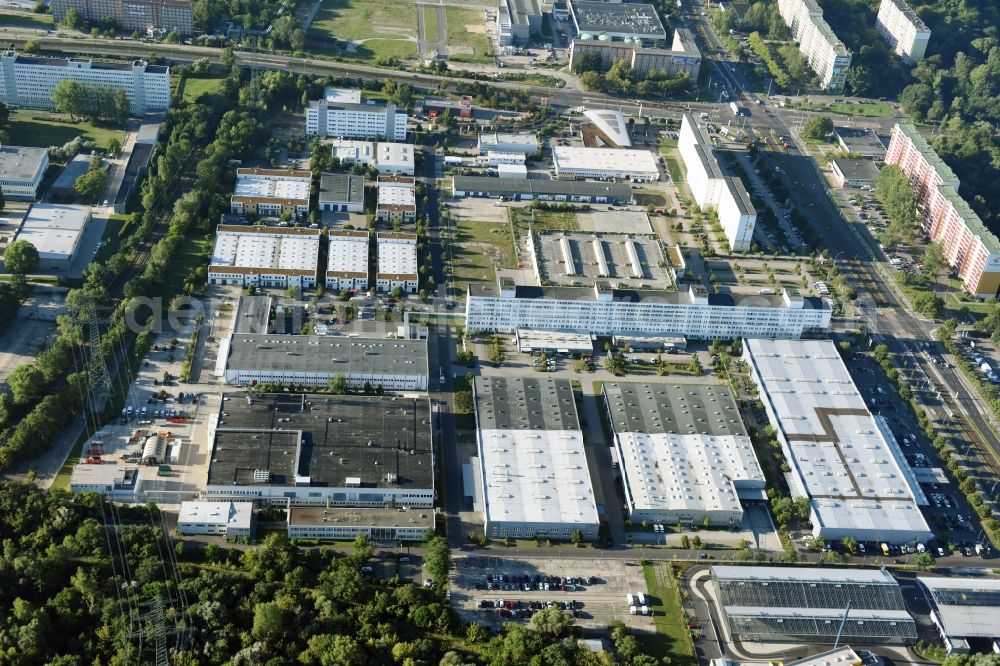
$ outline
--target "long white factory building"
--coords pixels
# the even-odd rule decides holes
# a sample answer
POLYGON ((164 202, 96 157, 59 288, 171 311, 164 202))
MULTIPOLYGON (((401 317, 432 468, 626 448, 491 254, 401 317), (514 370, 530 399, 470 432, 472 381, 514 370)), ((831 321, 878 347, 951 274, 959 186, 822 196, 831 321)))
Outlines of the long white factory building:
POLYGON ((544 537, 569 540, 577 529, 588 539, 597 538, 599 522, 596 503, 572 388, 569 381, 538 378, 476 377, 474 387, 478 456, 469 466, 475 471, 472 489, 466 489, 484 515, 486 535, 492 538, 533 538, 544 537))
POLYGON ((571 146, 553 146, 553 162, 556 175, 561 178, 570 177, 623 180, 629 180, 633 182, 653 182, 659 180, 659 168, 652 153, 647 150, 581 147, 571 146))
POLYGON ((829 329, 832 311, 820 299, 807 297, 786 290, 780 295, 739 296, 730 294, 710 294, 704 287, 692 285, 684 292, 668 292, 660 290, 613 289, 604 284, 587 287, 542 287, 515 285, 510 280, 500 280, 498 285, 469 285, 466 302, 466 323, 468 331, 512 333, 519 329, 577 332, 606 336, 634 334, 680 337, 692 339, 732 339, 742 337, 796 338, 823 333, 829 329))
POLYGON ((686 111, 683 115, 678 140, 678 148, 685 166, 688 185, 697 204, 702 208, 715 208, 721 225, 733 252, 748 252, 751 248, 757 213, 740 178, 725 176, 719 166, 713 151, 712 144, 702 128, 698 126, 692 114, 686 111))
POLYGON ((921 542, 934 537, 919 507, 928 503, 884 418, 872 415, 832 340, 779 341, 762 339, 744 339, 744 359, 759 390, 759 397, 775 430, 791 472, 787 476, 793 496, 810 498, 813 534, 834 541, 848 536, 860 541, 876 541, 894 544, 921 542))
POLYGON ((622 472, 626 503, 631 520, 693 525, 739 526, 743 518, 742 499, 763 501, 766 483, 731 390, 727 386, 626 382, 605 382, 603 386, 606 407, 614 435, 614 447, 622 472))

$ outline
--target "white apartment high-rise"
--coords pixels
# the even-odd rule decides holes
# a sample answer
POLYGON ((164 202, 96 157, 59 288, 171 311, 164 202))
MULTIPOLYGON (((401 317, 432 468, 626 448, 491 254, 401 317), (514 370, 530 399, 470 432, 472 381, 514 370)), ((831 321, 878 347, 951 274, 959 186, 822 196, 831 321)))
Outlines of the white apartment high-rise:
POLYGON ((361 103, 337 103, 324 99, 311 101, 306 111, 306 133, 312 135, 359 139, 379 139, 404 142, 406 138, 408 117, 406 111, 399 111, 395 105, 391 103, 384 105, 361 103))
POLYGON ((52 91, 59 82, 68 79, 90 86, 107 86, 124 91, 134 114, 168 110, 170 103, 170 67, 148 64, 140 59, 130 63, 99 61, 85 59, 26 56, 9 49, 0 58, 0 100, 9 105, 32 108, 50 109, 54 107, 51 97, 52 91))
POLYGON ((719 220, 733 252, 748 252, 751 248, 757 214, 740 179, 724 176, 713 153, 712 144, 690 113, 684 113, 678 140, 678 147, 685 165, 688 183, 697 204, 702 208, 712 207, 717 209, 719 220))
POLYGON ((781 16, 790 29, 795 40, 810 66, 820 78, 822 87, 831 92, 843 91, 851 61, 852 54, 836 36, 823 17, 823 12, 815 0, 779 0, 778 5, 781 16))
POLYGON ((519 329, 546 331, 583 332, 601 336, 630 335, 681 337, 692 339, 732 339, 742 337, 793 339, 824 333, 830 328, 831 309, 818 298, 803 297, 796 292, 786 290, 780 295, 739 296, 734 294, 709 294, 705 287, 692 285, 686 292, 668 292, 656 290, 612 289, 603 284, 590 287, 550 287, 518 286, 502 280, 499 285, 475 285, 468 288, 466 304, 466 325, 469 332, 513 333, 519 329))
POLYGON ((909 62, 913 62, 924 57, 931 34, 930 30, 911 7, 903 0, 882 0, 877 16, 876 28, 897 54, 909 62))

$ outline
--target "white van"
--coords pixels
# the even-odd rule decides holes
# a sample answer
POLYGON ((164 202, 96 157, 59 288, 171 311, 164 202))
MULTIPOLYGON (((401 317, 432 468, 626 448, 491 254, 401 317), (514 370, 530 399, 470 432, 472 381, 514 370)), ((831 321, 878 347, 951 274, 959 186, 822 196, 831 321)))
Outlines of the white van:
POLYGON ((636 605, 636 601, 635 596, 631 594, 627 594, 626 597, 627 605, 631 606, 635 606, 636 605))
POLYGON ((642 593, 638 593, 637 598, 637 605, 642 606, 646 606, 647 604, 647 600, 646 595, 642 593))
POLYGON ((650 614, 650 610, 648 606, 644 605, 642 606, 641 607, 641 614, 645 616, 651 615, 650 614))
POLYGON ((637 613, 637 607, 635 606, 631 606, 630 605, 629 610, 630 615, 636 615, 637 613))

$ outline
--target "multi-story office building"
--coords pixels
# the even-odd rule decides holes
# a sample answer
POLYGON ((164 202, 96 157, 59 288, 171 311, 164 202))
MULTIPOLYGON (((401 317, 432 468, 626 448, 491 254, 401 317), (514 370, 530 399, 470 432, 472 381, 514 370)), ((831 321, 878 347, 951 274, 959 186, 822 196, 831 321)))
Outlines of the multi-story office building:
POLYGON ((38 189, 49 165, 48 152, 46 148, 38 148, 11 146, 0 146, 0 187, 5 198, 13 200, 27 200, 32 201, 37 198, 38 189))
POLYGON ((807 62, 820 79, 821 86, 831 92, 839 92, 843 91, 851 61, 852 54, 836 36, 823 17, 823 11, 815 0, 778 0, 778 6, 781 16, 791 30, 792 34, 807 62))
POLYGON ((886 157, 886 163, 898 166, 908 177, 916 194, 925 232, 943 247, 945 259, 963 281, 967 293, 980 298, 993 298, 1000 295, 1000 242, 958 192, 960 183, 957 177, 911 124, 895 124, 886 157))
MULTIPOLYGON (((362 515, 365 508, 392 509, 401 521, 406 519, 405 509, 421 508, 432 512, 435 474, 430 403, 427 398, 290 394, 227 394, 217 414, 207 416, 210 447, 206 495, 210 500, 254 500, 278 506, 356 507, 362 515)), ((405 345, 404 341, 379 340, 386 345, 405 345)))
POLYGON ((898 55, 909 62, 913 62, 924 57, 931 34, 930 30, 905 0, 882 0, 878 11, 876 26, 878 31, 898 55))
POLYGON ((8 49, 0 58, 0 100, 9 106, 45 109, 55 108, 51 98, 52 91, 59 82, 69 79, 90 86, 107 86, 124 91, 132 113, 138 115, 149 112, 166 111, 170 105, 170 67, 149 64, 141 60, 125 63, 73 58, 55 58, 23 55, 8 49))
POLYGON ((110 19, 123 29, 145 31, 151 29, 161 29, 168 32, 176 30, 183 34, 191 34, 193 30, 192 0, 52 0, 51 5, 52 14, 57 21, 62 21, 70 8, 75 9, 84 21, 95 22, 110 19))
POLYGON ((376 277, 376 285, 379 292, 389 292, 398 287, 402 289, 404 293, 416 293, 418 285, 417 235, 408 233, 389 233, 383 232, 377 234, 377 251, 378 269, 376 277))
POLYGON ((219 225, 217 229, 217 239, 208 271, 209 284, 286 288, 292 286, 311 288, 316 286, 320 237, 320 230, 294 227, 253 227, 237 225, 219 225))
POLYGON ((692 525, 740 526, 743 518, 742 499, 761 501, 764 496, 765 480, 732 393, 728 387, 685 384, 606 382, 603 387, 609 421, 612 427, 615 453, 621 468, 626 505, 633 523, 645 521, 692 525))
POLYGON ((626 180, 637 182, 652 182, 659 179, 659 168, 651 151, 647 150, 568 146, 554 146, 552 150, 554 167, 557 177, 626 180))
POLYGON ((237 214, 248 213, 261 216, 276 217, 282 214, 289 214, 296 217, 307 215, 309 211, 312 174, 309 170, 286 170, 255 168, 239 168, 236 173, 237 181, 231 201, 231 212, 237 214))
POLYGON ((568 540, 578 529, 586 540, 597 538, 599 521, 596 503, 572 388, 568 380, 525 378, 476 377, 474 392, 478 458, 471 461, 474 478, 476 504, 483 509, 486 536, 493 538, 552 538, 568 540))
POLYGON ((745 339, 744 355, 751 377, 759 389, 759 400, 765 409, 790 470, 786 477, 793 497, 808 498, 814 535, 829 540, 852 539, 902 544, 926 541, 934 536, 919 508, 928 502, 885 419, 869 412, 864 396, 856 386, 833 340, 778 341, 766 339, 745 339))
POLYGON ((233 334, 227 349, 219 352, 226 360, 224 378, 226 383, 236 386, 251 386, 262 384, 327 387, 333 378, 343 375, 349 389, 379 388, 389 391, 426 391, 428 383, 427 341, 282 334, 233 334))
POLYGON ((703 129, 699 126, 689 111, 683 114, 678 140, 678 148, 685 166, 688 185, 697 204, 703 208, 711 207, 717 209, 719 221, 733 252, 748 252, 751 248, 757 213, 739 177, 725 177, 718 163, 711 142, 703 129))
POLYGON ((732 639, 739 642, 830 643, 835 635, 852 644, 913 644, 917 637, 915 620, 908 613, 898 582, 885 570, 748 566, 713 566, 712 583, 716 590, 717 603, 732 639))
POLYGON ((830 325, 832 310, 818 298, 805 298, 787 290, 777 296, 758 295, 742 297, 730 294, 711 294, 703 287, 693 285, 685 292, 668 292, 657 290, 619 290, 600 283, 592 287, 550 287, 516 286, 509 280, 501 280, 497 286, 472 285, 468 288, 466 304, 467 331, 514 333, 518 329, 583 332, 604 336, 636 334, 705 339, 731 339, 743 337, 760 337, 794 339, 826 332, 830 325))
POLYGON ((326 273, 326 289, 337 292, 344 290, 357 291, 366 291, 368 287, 369 249, 369 233, 365 231, 342 230, 344 231, 329 230, 328 262, 326 273))
POLYGON ((395 104, 390 103, 385 105, 362 103, 332 102, 326 98, 311 101, 306 111, 306 133, 310 135, 338 137, 352 139, 382 139, 390 141, 406 141, 408 114, 404 111, 398 110, 395 104))
POLYGON ((674 34, 671 49, 644 47, 632 40, 620 41, 605 39, 584 39, 578 36, 574 38, 570 46, 570 67, 575 69, 587 54, 596 53, 600 58, 600 68, 607 71, 615 62, 624 61, 630 69, 642 76, 654 71, 665 72, 670 76, 677 76, 687 74, 696 80, 700 72, 701 56, 693 36, 689 30, 682 28, 676 28, 674 34))

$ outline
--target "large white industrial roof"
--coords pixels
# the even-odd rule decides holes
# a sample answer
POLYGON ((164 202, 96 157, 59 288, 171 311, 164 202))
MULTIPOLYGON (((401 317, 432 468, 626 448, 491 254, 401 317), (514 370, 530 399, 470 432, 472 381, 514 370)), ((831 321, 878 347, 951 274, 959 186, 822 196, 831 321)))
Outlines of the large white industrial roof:
MULTIPOLYGON (((813 618, 830 621, 834 628, 838 626, 844 615, 844 608, 806 608, 794 607, 790 608, 751 606, 726 606, 725 611, 728 616, 737 617, 800 618, 813 618)), ((852 608, 848 616, 849 622, 878 621, 891 621, 913 623, 913 618, 906 610, 866 609, 852 608)))
POLYGON ((404 234, 380 233, 377 238, 378 275, 417 276, 417 259, 416 236, 411 234, 404 234))
POLYGON ((380 168, 395 168, 413 170, 415 162, 414 145, 410 144, 390 142, 379 142, 377 146, 377 163, 380 168))
POLYGON ((220 226, 210 265, 238 268, 304 271, 314 274, 317 268, 320 235, 319 230, 299 229, 262 228, 258 230, 248 226, 245 230, 236 231, 220 226))
POLYGON ((16 235, 16 240, 24 240, 30 242, 37 249, 40 259, 67 259, 73 255, 85 227, 91 216, 91 210, 89 206, 57 204, 34 204, 27 213, 16 235))
POLYGON ((481 458, 485 479, 485 509, 488 522, 597 525, 598 521, 597 509, 581 432, 577 430, 481 430, 480 435, 482 443, 481 458))
POLYGON ((918 580, 930 593, 936 614, 947 635, 952 637, 967 638, 1000 638, 1000 579, 983 577, 969 578, 919 576, 918 580))
POLYGON ((237 173, 237 180, 233 196, 261 199, 276 199, 301 201, 308 205, 310 194, 311 176, 300 176, 293 172, 277 176, 270 174, 254 173, 250 170, 239 169, 237 173))
POLYGON ((368 271, 369 247, 369 237, 367 232, 345 231, 347 232, 330 232, 329 237, 327 274, 363 274, 367 277, 368 271))
POLYGON ((396 184, 378 184, 378 208, 397 207, 401 207, 410 210, 415 210, 415 191, 412 187, 396 184))
POLYGON ((178 524, 182 525, 192 523, 210 525, 223 525, 240 529, 249 530, 251 526, 253 506, 253 502, 221 502, 199 501, 183 501, 178 516, 178 524))
POLYGON ((554 146, 553 151, 553 158, 557 172, 561 170, 591 170, 599 168, 610 172, 615 171, 627 172, 658 173, 658 168, 652 153, 648 150, 637 150, 606 148, 596 148, 572 146, 554 146))
POLYGON ((584 116, 592 122, 618 147, 626 148, 631 146, 627 124, 620 110, 598 109, 588 109, 584 111, 584 116))
POLYGON ((927 502, 884 420, 872 415, 831 340, 781 340, 747 339, 744 344, 760 384, 761 399, 767 401, 787 442, 786 458, 800 485, 812 499, 814 518, 823 527, 842 529, 880 529, 891 539, 893 530, 931 533, 917 505, 927 502))

